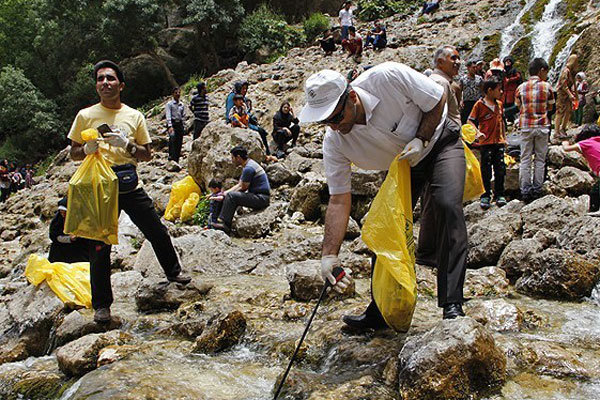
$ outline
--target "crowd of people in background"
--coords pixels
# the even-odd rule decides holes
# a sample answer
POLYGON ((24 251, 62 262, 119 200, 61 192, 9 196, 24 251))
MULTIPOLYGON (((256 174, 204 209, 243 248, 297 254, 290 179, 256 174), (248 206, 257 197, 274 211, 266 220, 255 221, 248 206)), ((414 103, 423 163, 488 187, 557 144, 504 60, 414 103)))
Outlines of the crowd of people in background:
POLYGON ((25 188, 30 188, 34 182, 33 178, 35 174, 35 171, 31 164, 27 164, 23 166, 19 166, 5 159, 0 162, 0 203, 4 202, 11 194, 25 188))

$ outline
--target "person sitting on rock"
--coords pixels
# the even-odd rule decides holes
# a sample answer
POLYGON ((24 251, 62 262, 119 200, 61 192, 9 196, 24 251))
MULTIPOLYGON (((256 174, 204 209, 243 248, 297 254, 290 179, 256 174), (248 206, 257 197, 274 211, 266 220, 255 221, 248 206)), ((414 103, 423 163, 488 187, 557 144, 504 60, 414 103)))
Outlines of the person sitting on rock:
POLYGON ((348 53, 348 57, 354 57, 356 61, 359 61, 362 54, 363 46, 362 41, 362 37, 356 32, 356 28, 354 26, 350 26, 348 29, 349 34, 347 39, 342 40, 342 46, 348 53))
POLYGON ((49 233, 49 237, 52 242, 49 253, 48 261, 53 262, 62 262, 69 263, 89 261, 89 240, 64 233, 64 227, 67 209, 67 198, 65 197, 58 202, 58 209, 50 224, 49 233))
POLYGON ((225 194, 222 190, 222 182, 213 178, 209 181, 208 187, 211 193, 209 197, 209 212, 208 225, 211 229, 213 225, 217 220, 220 214, 222 207, 225 194))
POLYGON ((230 109, 229 114, 229 119, 233 127, 237 127, 247 129, 249 124, 249 116, 247 111, 247 107, 244 102, 244 97, 240 94, 236 94, 233 98, 234 106, 230 109))
POLYGON ((237 94, 241 95, 246 106, 246 111, 248 115, 248 122, 247 127, 252 130, 257 132, 260 136, 264 146, 266 154, 270 156, 270 151, 268 143, 267 134, 266 130, 260 126, 256 117, 251 114, 252 108, 252 101, 246 97, 249 85, 248 81, 239 81, 234 84, 233 92, 229 94, 226 100, 226 119, 227 123, 231 123, 230 117, 231 113, 231 109, 234 105, 234 96, 237 94))
POLYGON ((330 55, 336 50, 336 46, 334 40, 331 29, 326 29, 323 34, 323 36, 320 40, 320 45, 323 50, 324 51, 326 56, 330 55))
POLYGON ((590 194, 590 202, 589 211, 594 213, 595 216, 600 216, 598 212, 600 208, 600 181, 597 177, 600 177, 600 127, 596 124, 586 124, 574 139, 576 143, 571 145, 568 141, 562 141, 562 147, 564 151, 575 151, 583 154, 588 163, 590 168, 597 178, 593 188, 590 194))
POLYGON ((229 234, 231 229, 233 217, 238 206, 243 206, 258 210, 268 207, 270 203, 270 184, 266 173, 262 167, 255 161, 249 158, 246 148, 240 146, 236 146, 230 151, 234 165, 243 167, 242 172, 239 182, 231 188, 225 191, 225 196, 222 209, 217 221, 211 225, 215 229, 221 230, 229 234))
POLYGON ((503 118, 502 91, 502 82, 495 78, 483 81, 483 92, 485 97, 476 102, 470 114, 468 123, 477 129, 476 142, 472 144, 480 150, 481 158, 481 173, 485 190, 480 199, 480 205, 482 209, 489 209, 491 205, 491 191, 492 167, 494 179, 494 195, 496 203, 499 207, 505 206, 507 202, 504 196, 504 180, 506 169, 504 158, 504 151, 506 140, 505 128, 503 118))
POLYGON ((299 120, 295 116, 289 102, 284 102, 280 107, 279 111, 273 116, 273 130, 272 135, 278 147, 276 155, 277 158, 283 158, 285 155, 285 146, 290 140, 292 141, 291 146, 294 147, 298 138, 300 131, 299 120))
POLYGON ((376 20, 374 24, 374 28, 368 33, 366 41, 366 46, 371 47, 375 49, 382 49, 386 47, 387 43, 386 29, 382 24, 380 20, 376 20))

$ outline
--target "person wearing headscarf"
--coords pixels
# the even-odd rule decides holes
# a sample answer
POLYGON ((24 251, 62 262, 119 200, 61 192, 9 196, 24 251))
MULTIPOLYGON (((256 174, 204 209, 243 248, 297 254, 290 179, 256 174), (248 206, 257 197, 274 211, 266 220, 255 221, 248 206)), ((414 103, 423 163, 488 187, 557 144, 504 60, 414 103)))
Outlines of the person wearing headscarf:
POLYGON ((294 114, 289 102, 284 102, 280 107, 279 111, 273 116, 273 130, 272 135, 278 147, 276 155, 279 158, 283 158, 285 154, 285 146, 290 140, 292 141, 291 146, 294 147, 300 132, 299 120, 294 114))
POLYGON ((501 62, 499 58, 495 58, 490 64, 490 68, 489 69, 485 74, 484 78, 485 80, 489 79, 494 76, 498 78, 498 79, 502 81, 503 79, 504 69, 504 65, 502 61, 501 62))
POLYGON ((575 87, 575 75, 578 64, 578 56, 574 54, 569 57, 566 65, 561 72, 557 86, 556 93, 555 135, 555 139, 560 140, 567 138, 566 132, 573 108, 574 104, 577 99, 577 93, 575 87))
POLYGON ((503 59, 504 64, 503 97, 504 115, 507 121, 513 123, 519 108, 515 104, 515 93, 517 88, 523 81, 520 73, 514 66, 514 61, 512 57, 508 56, 503 59))
POLYGON ((576 74, 576 88, 578 99, 578 106, 574 112, 574 121, 577 126, 581 126, 583 118, 583 110, 586 103, 586 96, 589 91, 589 87, 586 80, 586 76, 584 72, 580 72, 576 74))

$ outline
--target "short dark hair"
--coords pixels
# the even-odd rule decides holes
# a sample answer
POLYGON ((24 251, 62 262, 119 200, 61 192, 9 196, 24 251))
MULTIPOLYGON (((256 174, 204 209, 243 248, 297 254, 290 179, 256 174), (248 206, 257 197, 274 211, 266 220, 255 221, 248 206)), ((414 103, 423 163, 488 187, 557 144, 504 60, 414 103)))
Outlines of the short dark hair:
POLYGON ((218 189, 222 188, 222 183, 221 181, 214 178, 210 180, 208 186, 210 188, 214 188, 218 189))
POLYGON ((594 123, 584 125, 581 131, 577 134, 575 138, 575 142, 579 142, 590 138, 600 136, 600 126, 594 123))
POLYGON ((348 31, 352 33, 356 33, 356 28, 353 26, 349 26, 348 29, 348 31))
POLYGON ((234 156, 239 156, 243 159, 245 160, 248 159, 248 153, 245 147, 241 146, 236 146, 230 150, 230 153, 234 156))
POLYGON ((534 58, 529 64, 528 70, 530 75, 534 76, 539 74, 539 72, 543 69, 544 69, 548 70, 549 68, 548 63, 542 58, 537 57, 539 58, 534 58))
POLYGON ((108 60, 102 60, 100 61, 94 65, 93 74, 94 80, 97 80, 97 74, 100 69, 106 68, 110 68, 114 70, 120 83, 124 83, 125 82, 124 75, 119 66, 115 62, 108 60))
POLYGON ((493 76, 483 81, 482 87, 482 91, 485 96, 489 90, 493 90, 495 89, 503 83, 497 77, 493 76))
POLYGON ((203 89, 206 88, 206 83, 204 81, 200 81, 200 83, 199 81, 196 87, 199 92, 203 89))
POLYGON ((468 62, 467 60, 466 66, 469 67, 475 65, 477 65, 477 61, 473 60, 469 60, 468 62))
POLYGON ((175 93, 176 91, 180 91, 180 87, 179 86, 175 86, 174 88, 173 86, 172 93, 175 93))
POLYGON ((244 96, 240 94, 236 94, 233 96, 233 100, 235 101, 238 100, 242 100, 242 101, 244 100, 244 96))

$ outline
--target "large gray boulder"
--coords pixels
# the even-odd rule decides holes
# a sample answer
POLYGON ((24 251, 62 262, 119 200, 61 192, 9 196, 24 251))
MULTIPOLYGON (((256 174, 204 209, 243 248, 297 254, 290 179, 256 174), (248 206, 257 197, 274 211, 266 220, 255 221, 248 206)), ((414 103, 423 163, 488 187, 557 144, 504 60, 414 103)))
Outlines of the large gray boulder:
POLYGON ((565 222, 577 217, 584 215, 587 211, 587 205, 582 199, 560 198, 552 195, 548 195, 533 202, 521 209, 521 216, 523 223, 523 237, 531 237, 539 230, 543 228, 553 231, 558 231, 563 228, 565 222))
POLYGON ((317 220, 321 215, 321 211, 320 207, 323 199, 327 193, 327 187, 326 180, 323 176, 309 171, 295 187, 292 195, 289 208, 293 211, 301 211, 307 220, 317 220))
POLYGON ((77 339, 83 336, 93 333, 100 333, 121 328, 122 323, 121 320, 113 317, 109 324, 98 324, 93 321, 93 310, 80 310, 78 311, 73 311, 66 316, 56 330, 56 345, 61 346, 69 342, 77 339))
POLYGON ((572 251, 557 249, 547 249, 535 257, 530 269, 526 270, 516 283, 516 288, 519 292, 540 297, 561 300, 577 300, 590 295, 594 287, 600 278, 600 267, 597 261, 591 261, 572 251))
POLYGON ((211 284, 204 284, 192 282, 186 285, 182 285, 154 279, 146 279, 140 286, 136 294, 136 301, 137 309, 142 312, 168 310, 174 310, 184 303, 197 300, 206 295, 213 287, 211 284))
POLYGON ((524 239, 520 240, 514 240, 508 244, 502 253, 497 265, 504 270, 508 279, 513 283, 526 271, 529 269, 535 256, 543 250, 542 244, 534 239, 524 239))
POLYGON ((377 193, 386 176, 386 171, 373 171, 357 168, 352 171, 351 179, 352 191, 352 195, 356 195, 374 197, 377 193))
POLYGON ((193 351, 200 353, 213 354, 227 349, 238 343, 243 337, 245 333, 247 324, 246 317, 239 311, 234 311, 224 316, 216 316, 208 322, 206 329, 202 333, 196 340, 193 351))
POLYGON ((496 345, 490 332, 479 323, 468 317, 451 320, 444 320, 422 336, 410 338, 399 353, 399 389, 403 400, 467 399, 476 398, 501 386, 506 378, 506 357, 496 345))
POLYGON ((299 182, 301 178, 297 171, 294 170, 284 163, 279 162, 268 165, 265 169, 268 176, 270 184, 272 188, 276 188, 285 184, 293 186, 299 182))
POLYGON ((251 129, 234 128, 228 125, 221 119, 210 123, 206 126, 199 138, 193 141, 192 150, 188 156, 187 170, 197 183, 206 187, 210 180, 215 177, 237 181, 241 173, 241 168, 237 167, 232 163, 230 151, 234 146, 244 146, 248 151, 250 158, 259 163, 264 161, 265 155, 259 134, 251 129))
POLYGON ((596 217, 586 216, 566 221, 563 229, 559 233, 557 237, 557 243, 561 248, 574 251, 585 256, 590 259, 600 259, 600 219, 596 217))
POLYGON ((500 257, 505 247, 520 233, 522 222, 519 214, 507 213, 498 213, 488 217, 473 225, 468 230, 469 243, 468 247, 467 266, 470 268, 478 268, 489 265, 495 265, 500 257))
POLYGON ((248 238, 258 238, 266 236, 269 233, 276 228, 285 214, 288 205, 284 203, 275 203, 270 205, 266 209, 254 211, 246 214, 238 215, 233 222, 233 230, 238 236, 248 238))
POLYGON ((589 193, 594 182, 594 178, 587 172, 577 168, 569 166, 565 166, 556 173, 553 180, 556 184, 567 192, 571 196, 576 196, 589 193))
POLYGON ((576 168, 583 171, 588 171, 590 170, 587 162, 582 154, 578 152, 565 152, 562 148, 562 146, 550 146, 548 151, 547 158, 548 164, 553 167, 557 168, 561 168, 567 166, 576 168))
POLYGON ((98 355, 101 349, 110 345, 118 345, 126 343, 134 339, 132 336, 122 331, 115 330, 100 334, 91 334, 78 339, 63 346, 57 350, 56 355, 60 369, 64 373, 69 376, 81 376, 97 367, 98 355))
POLYGON ((10 297, 3 297, 0 306, 0 364, 2 363, 22 360, 30 356, 42 356, 49 347, 50 333, 55 325, 60 319, 64 306, 62 302, 52 291, 45 282, 36 288, 32 284, 17 291, 10 297))

